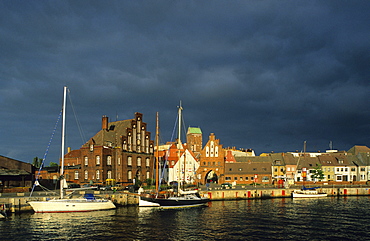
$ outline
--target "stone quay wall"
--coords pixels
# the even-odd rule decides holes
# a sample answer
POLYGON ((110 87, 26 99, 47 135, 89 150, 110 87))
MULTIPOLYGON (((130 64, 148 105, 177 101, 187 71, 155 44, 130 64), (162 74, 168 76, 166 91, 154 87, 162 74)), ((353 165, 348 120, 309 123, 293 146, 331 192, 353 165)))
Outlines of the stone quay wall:
MULTIPOLYGON (((225 189, 213 189, 208 191, 204 190, 200 192, 202 196, 208 197, 212 200, 226 200, 249 199, 277 198, 290 198, 293 191, 298 189, 270 188, 253 188, 239 189, 227 188, 225 189)), ((370 195, 370 188, 358 187, 359 188, 353 187, 338 188, 334 187, 328 187, 326 188, 317 189, 328 194, 328 196, 365 196, 370 195)))
MULTIPOLYGON (((252 199, 285 198, 291 198, 291 193, 296 189, 272 188, 251 188, 241 189, 228 188, 224 189, 200 190, 201 196, 210 198, 212 201, 229 200, 252 199)), ((44 192, 39 192, 31 197, 25 193, 18 193, 9 197, 5 196, 0 196, 0 207, 4 209, 7 213, 12 213, 32 211, 31 206, 26 202, 33 200, 45 200, 57 197, 57 196, 48 195, 44 192)), ((138 194, 125 192, 121 192, 111 193, 99 191, 94 191, 94 193, 97 197, 110 199, 118 206, 138 205, 139 198, 138 194)), ((329 197, 332 196, 370 196, 370 187, 346 187, 342 188, 330 187, 325 188, 320 188, 319 190, 327 193, 329 197)), ((84 191, 80 191, 79 194, 84 194, 84 191)))

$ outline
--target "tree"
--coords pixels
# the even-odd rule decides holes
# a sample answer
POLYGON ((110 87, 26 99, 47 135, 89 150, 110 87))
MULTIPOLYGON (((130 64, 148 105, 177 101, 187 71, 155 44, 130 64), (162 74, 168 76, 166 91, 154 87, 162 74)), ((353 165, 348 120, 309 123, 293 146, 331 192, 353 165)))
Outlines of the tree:
POLYGON ((318 179, 320 181, 324 179, 324 171, 323 173, 321 166, 322 168, 321 164, 317 164, 316 167, 315 166, 311 176, 314 180, 318 179))
POLYGON ((58 167, 58 164, 53 162, 50 162, 49 167, 58 167))
POLYGON ((36 167, 36 168, 40 168, 40 167, 42 163, 43 159, 36 157, 33 159, 32 165, 36 167))
POLYGON ((149 178, 145 180, 145 182, 149 187, 155 183, 155 180, 150 178, 149 178))

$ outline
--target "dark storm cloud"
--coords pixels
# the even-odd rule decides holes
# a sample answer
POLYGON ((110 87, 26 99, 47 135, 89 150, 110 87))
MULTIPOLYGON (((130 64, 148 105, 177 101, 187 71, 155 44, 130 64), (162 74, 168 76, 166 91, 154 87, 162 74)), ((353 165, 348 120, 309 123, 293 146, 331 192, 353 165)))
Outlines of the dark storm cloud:
MULTIPOLYGON (((337 149, 347 150, 356 144, 369 145, 370 116, 369 87, 370 38, 368 29, 370 4, 366 1, 345 2, 341 1, 168 1, 1 1, 0 6, 0 67, 1 141, 0 154, 26 161, 42 156, 61 107, 62 85, 69 85, 75 110, 85 132, 85 140, 99 131, 101 115, 108 115, 112 120, 132 118, 135 112, 142 112, 150 130, 154 132, 156 111, 160 113, 162 141, 169 141, 176 117, 176 107, 182 99, 186 125, 201 126, 205 141, 213 131, 225 146, 235 146, 239 148, 253 148, 258 152, 301 150, 304 139, 312 151, 326 149, 330 140, 337 149)), ((68 144, 75 150, 83 143, 76 129, 72 129, 68 144)), ((49 160, 54 161, 58 158, 55 150, 49 160)), ((73 113, 69 107, 70 119, 73 124, 73 113)))

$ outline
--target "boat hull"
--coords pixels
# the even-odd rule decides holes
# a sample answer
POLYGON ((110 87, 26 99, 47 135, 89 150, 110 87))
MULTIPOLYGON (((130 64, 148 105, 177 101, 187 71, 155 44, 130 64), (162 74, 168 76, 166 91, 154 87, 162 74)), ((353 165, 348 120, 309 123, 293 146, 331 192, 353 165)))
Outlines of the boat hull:
POLYGON ((158 203, 152 202, 147 200, 143 200, 140 196, 139 201, 139 207, 158 207, 161 205, 158 203))
POLYGON ((327 197, 327 194, 325 193, 321 193, 305 192, 293 192, 292 195, 293 198, 312 198, 327 197))
POLYGON ((36 213, 49 213, 72 212, 85 212, 103 210, 114 209, 116 207, 111 200, 93 200, 79 199, 75 200, 67 199, 62 199, 58 200, 38 201, 32 201, 28 202, 36 213))
POLYGON ((142 200, 152 203, 154 203, 158 204, 161 208, 165 209, 184 208, 207 206, 210 201, 210 199, 208 198, 190 199, 178 197, 166 198, 153 198, 141 197, 142 200))

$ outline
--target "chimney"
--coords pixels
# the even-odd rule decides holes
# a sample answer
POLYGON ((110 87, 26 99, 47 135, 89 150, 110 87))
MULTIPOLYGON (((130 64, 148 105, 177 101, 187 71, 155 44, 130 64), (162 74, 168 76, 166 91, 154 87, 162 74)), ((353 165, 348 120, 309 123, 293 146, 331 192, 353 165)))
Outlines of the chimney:
POLYGON ((108 117, 105 115, 103 115, 102 120, 102 130, 108 130, 108 117))

